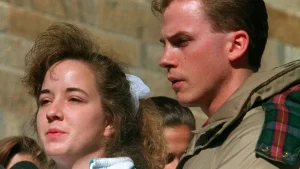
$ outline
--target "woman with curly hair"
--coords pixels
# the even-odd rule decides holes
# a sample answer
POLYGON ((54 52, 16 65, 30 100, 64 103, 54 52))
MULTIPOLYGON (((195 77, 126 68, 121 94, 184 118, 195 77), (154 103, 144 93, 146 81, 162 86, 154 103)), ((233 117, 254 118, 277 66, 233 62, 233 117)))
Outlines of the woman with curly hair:
POLYGON ((110 57, 103 54, 87 34, 75 26, 67 23, 62 23, 51 26, 37 38, 33 47, 26 57, 27 72, 24 80, 32 95, 36 100, 38 108, 33 123, 42 146, 46 153, 55 163, 56 168, 61 169, 107 168, 138 169, 156 169, 163 168, 165 161, 166 150, 162 135, 162 124, 160 116, 156 111, 155 107, 150 99, 143 98, 151 91, 138 77, 131 75, 126 75, 119 64, 110 57))

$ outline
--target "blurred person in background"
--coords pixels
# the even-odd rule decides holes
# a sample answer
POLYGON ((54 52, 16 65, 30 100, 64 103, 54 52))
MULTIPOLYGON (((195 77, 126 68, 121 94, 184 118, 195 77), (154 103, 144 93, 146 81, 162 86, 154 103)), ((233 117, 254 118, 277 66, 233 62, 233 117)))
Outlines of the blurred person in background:
POLYGON ((168 97, 162 96, 150 97, 160 111, 163 118, 163 122, 164 130, 163 135, 168 147, 168 152, 167 163, 164 169, 175 169, 181 157, 185 152, 193 136, 192 131, 195 130, 195 120, 194 116, 189 108, 181 106, 177 100, 168 97))
POLYGON ((47 158, 45 154, 41 148, 34 139, 31 138, 26 136, 11 136, 0 140, 0 164, 4 167, 8 169, 12 167, 17 163, 22 161, 26 161, 34 163, 38 168, 42 168, 43 165, 47 162, 47 158))

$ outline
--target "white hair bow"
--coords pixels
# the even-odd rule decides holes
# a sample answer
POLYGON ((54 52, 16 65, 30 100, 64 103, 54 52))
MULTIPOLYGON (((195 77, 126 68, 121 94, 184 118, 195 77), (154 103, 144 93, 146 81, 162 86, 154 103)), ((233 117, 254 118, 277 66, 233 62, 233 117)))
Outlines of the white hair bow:
POLYGON ((150 88, 138 77, 130 74, 126 74, 126 78, 130 83, 130 91, 132 96, 132 100, 134 104, 135 108, 135 112, 137 112, 139 107, 139 99, 143 98, 149 95, 150 95, 150 88))

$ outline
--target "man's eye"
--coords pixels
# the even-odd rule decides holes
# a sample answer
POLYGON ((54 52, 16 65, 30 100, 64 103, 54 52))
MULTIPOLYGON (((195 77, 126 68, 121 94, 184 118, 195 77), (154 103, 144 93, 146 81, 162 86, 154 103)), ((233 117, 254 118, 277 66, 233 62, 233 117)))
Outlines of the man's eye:
POLYGON ((179 39, 175 41, 174 45, 177 47, 184 47, 188 45, 189 40, 187 39, 179 39))

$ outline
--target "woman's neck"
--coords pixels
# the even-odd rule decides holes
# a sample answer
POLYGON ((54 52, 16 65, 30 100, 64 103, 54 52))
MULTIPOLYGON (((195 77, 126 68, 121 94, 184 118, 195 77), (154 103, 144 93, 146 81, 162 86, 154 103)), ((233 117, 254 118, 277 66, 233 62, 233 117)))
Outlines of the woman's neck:
POLYGON ((56 168, 59 169, 88 169, 89 167, 89 163, 93 158, 97 158, 105 156, 103 151, 98 151, 96 152, 85 155, 75 156, 71 156, 57 157, 53 158, 56 164, 56 168))

